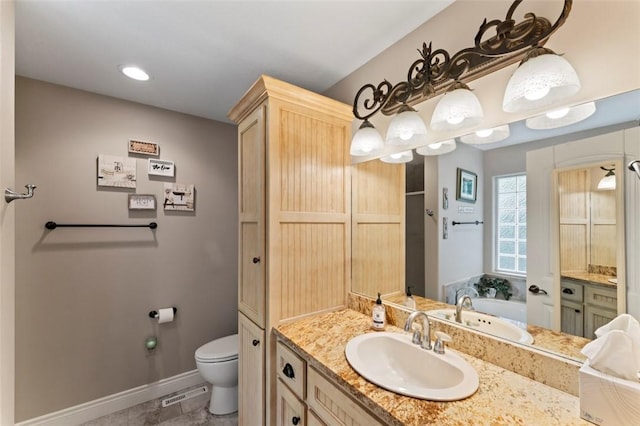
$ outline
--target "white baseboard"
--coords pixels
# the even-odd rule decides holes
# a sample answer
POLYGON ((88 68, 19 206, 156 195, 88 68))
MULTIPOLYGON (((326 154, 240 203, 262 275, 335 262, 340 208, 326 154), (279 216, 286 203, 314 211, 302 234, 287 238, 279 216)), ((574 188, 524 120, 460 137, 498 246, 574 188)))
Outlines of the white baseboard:
POLYGON ((205 382, 196 369, 168 378, 111 395, 92 401, 17 423, 16 426, 73 426, 149 401, 184 389, 205 382))

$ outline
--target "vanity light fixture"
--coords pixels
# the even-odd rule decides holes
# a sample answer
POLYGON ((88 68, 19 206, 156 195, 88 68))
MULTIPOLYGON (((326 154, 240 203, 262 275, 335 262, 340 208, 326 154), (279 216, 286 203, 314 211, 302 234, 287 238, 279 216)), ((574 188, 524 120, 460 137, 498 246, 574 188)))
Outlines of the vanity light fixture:
POLYGON ((460 141, 469 144, 487 144, 496 142, 501 141, 509 137, 510 133, 509 126, 510 125, 506 124, 504 125, 492 128, 479 130, 473 133, 468 134, 460 137, 460 141))
POLYGON ((386 138, 386 144, 394 146, 405 146, 425 141, 427 134, 427 129, 424 122, 415 109, 403 103, 398 113, 392 120, 388 128, 386 138))
POLYGON ((459 129, 471 127, 480 123, 484 117, 482 107, 479 100, 466 84, 456 81, 440 100, 437 104, 433 113, 431 121, 431 129, 438 131, 442 131, 459 129))
MULTIPOLYGON (((412 63, 407 73, 407 79, 394 85, 386 80, 376 84, 367 83, 359 89, 354 98, 353 109, 354 116, 362 121, 370 139, 366 144, 360 140, 362 128, 353 137, 351 151, 352 156, 368 156, 373 154, 368 146, 378 146, 378 139, 371 134, 376 131, 368 120, 379 112, 388 116, 398 114, 392 121, 393 129, 389 129, 387 144, 391 146, 416 145, 426 134, 426 127, 412 106, 444 93, 444 97, 438 103, 431 121, 432 130, 443 131, 477 125, 482 119, 482 109, 476 96, 466 86, 469 82, 522 60, 522 64, 515 73, 518 77, 513 84, 530 68, 535 72, 541 61, 543 67, 553 66, 557 62, 567 61, 543 47, 553 33, 566 21, 572 6, 572 0, 565 0, 560 15, 554 23, 544 17, 537 16, 533 13, 522 13, 523 19, 517 23, 513 16, 523 0, 514 0, 507 12, 504 20, 486 18, 475 35, 473 47, 463 49, 452 55, 444 49, 432 49, 432 44, 424 43, 418 51, 421 57, 412 63), (404 116, 420 119, 414 130, 406 130, 404 116)), ((556 82, 557 77, 545 80, 548 85, 533 91, 525 85, 527 96, 542 99, 549 104, 579 89, 579 80, 569 78, 569 90, 566 84, 556 82), (548 96, 543 96, 548 89, 548 96)), ((510 94, 509 103, 509 109, 512 103, 510 94)))
POLYGON ((537 116, 526 119, 525 123, 528 128, 536 130, 543 129, 552 129, 577 123, 584 120, 594 114, 596 110, 595 102, 590 102, 580 105, 553 110, 537 116))
POLYGON ((508 112, 515 112, 526 111, 547 106, 561 101, 578 92, 581 86, 577 73, 568 61, 548 48, 534 46, 529 50, 508 82, 503 99, 503 111, 508 112))
POLYGON ((455 139, 452 139, 430 144, 416 149, 416 153, 424 156, 439 155, 451 152, 456 149, 456 144, 455 139))
POLYGON ((380 153, 384 150, 384 141, 373 125, 366 119, 361 125, 358 131, 354 134, 350 149, 350 154, 353 156, 361 156, 376 155, 380 153))
POLYGON ((148 81, 150 78, 149 74, 140 68, 136 66, 120 66, 119 68, 122 73, 126 76, 132 79, 139 81, 148 81))
POLYGON ((387 163, 405 163, 409 162, 413 160, 413 154, 412 150, 408 150, 403 152, 393 153, 388 155, 381 158, 380 160, 387 163))
POLYGON ((601 169, 607 172, 603 178, 599 182, 597 188, 599 190, 615 190, 616 187, 615 168, 607 168, 600 166, 601 169))

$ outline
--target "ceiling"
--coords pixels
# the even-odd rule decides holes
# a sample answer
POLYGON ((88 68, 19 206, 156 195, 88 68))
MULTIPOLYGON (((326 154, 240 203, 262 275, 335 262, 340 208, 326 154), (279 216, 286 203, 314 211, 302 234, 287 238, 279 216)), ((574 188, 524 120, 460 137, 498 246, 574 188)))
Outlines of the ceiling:
POLYGON ((180 0, 126 0, 86 1, 16 0, 16 74, 31 78, 203 117, 228 122, 226 114, 260 74, 267 74, 316 92, 323 92, 449 5, 454 0, 406 1, 365 0, 345 1, 324 0, 254 1, 180 0), (136 64, 152 75, 149 82, 138 82, 121 75, 118 66, 136 64))

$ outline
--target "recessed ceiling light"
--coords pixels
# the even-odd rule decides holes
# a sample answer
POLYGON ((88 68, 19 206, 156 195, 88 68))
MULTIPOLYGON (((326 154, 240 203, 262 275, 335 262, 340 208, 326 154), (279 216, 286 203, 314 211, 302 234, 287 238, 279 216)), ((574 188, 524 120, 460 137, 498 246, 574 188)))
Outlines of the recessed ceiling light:
POLYGON ((140 68, 136 66, 121 66, 120 69, 123 74, 132 79, 140 81, 146 81, 150 79, 150 75, 140 68))

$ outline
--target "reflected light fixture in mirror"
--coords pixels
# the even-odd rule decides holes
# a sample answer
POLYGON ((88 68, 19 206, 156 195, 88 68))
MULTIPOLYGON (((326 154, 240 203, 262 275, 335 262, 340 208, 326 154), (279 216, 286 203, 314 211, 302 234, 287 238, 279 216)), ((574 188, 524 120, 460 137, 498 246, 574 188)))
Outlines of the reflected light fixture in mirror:
POLYGON ((389 155, 382 157, 380 160, 387 163, 405 163, 409 162, 413 160, 413 154, 412 150, 409 150, 397 153, 393 153, 389 155))
POLYGON ((503 111, 508 112, 515 112, 526 111, 547 106, 563 100, 578 92, 581 86, 577 73, 568 61, 550 49, 535 46, 529 50, 508 82, 503 99, 503 111))
POLYGON ((533 117, 526 119, 526 126, 531 129, 537 130, 542 129, 552 129, 577 123, 584 120, 594 114, 596 110, 595 102, 590 102, 576 106, 558 109, 533 117))
POLYGON ((460 137, 460 141, 469 144, 486 144, 501 141, 509 137, 510 133, 509 126, 508 124, 488 129, 479 130, 473 133, 468 134, 460 137))
POLYGON ((597 188, 599 190, 615 190, 616 186, 615 172, 615 168, 607 168, 600 166, 601 169, 607 172, 603 178, 599 182, 597 188))
POLYGON ((391 146, 401 146, 412 145, 426 141, 427 129, 424 122, 415 109, 405 104, 403 104, 398 113, 392 120, 388 128, 386 138, 386 143, 391 146))
POLYGON ((482 122, 484 117, 482 107, 478 99, 466 84, 456 81, 440 100, 437 104, 433 113, 431 121, 431 128, 437 131, 441 131, 461 129, 474 126, 482 122))
POLYGON ((426 156, 437 155, 445 154, 454 151, 456 148, 456 143, 454 139, 452 139, 430 144, 416 149, 416 153, 420 155, 426 156))
POLYGON ((373 125, 366 119, 361 125, 358 131, 354 134, 350 149, 350 154, 353 156, 375 155, 381 153, 384 149, 384 141, 373 125))

